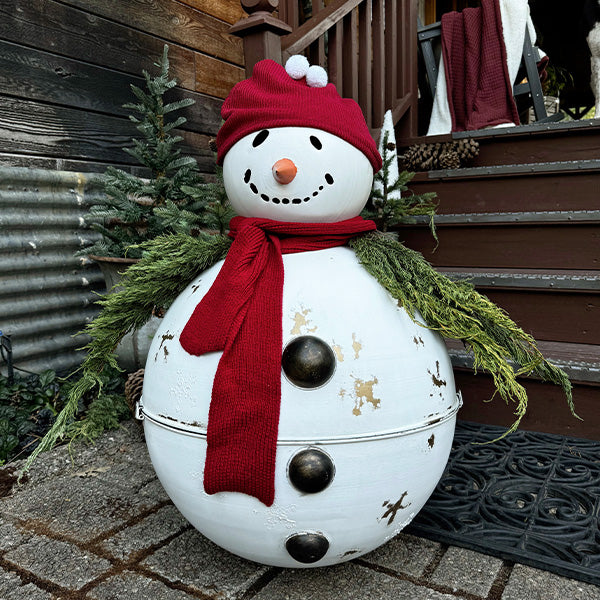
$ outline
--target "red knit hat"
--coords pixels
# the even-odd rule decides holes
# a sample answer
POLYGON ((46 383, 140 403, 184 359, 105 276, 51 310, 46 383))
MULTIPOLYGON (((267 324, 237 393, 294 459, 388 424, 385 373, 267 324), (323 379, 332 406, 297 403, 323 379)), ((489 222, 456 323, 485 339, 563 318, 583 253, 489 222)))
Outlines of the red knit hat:
POLYGON ((222 105, 221 114, 225 122, 217 134, 218 164, 222 164, 225 155, 236 142, 250 133, 264 129, 295 126, 321 129, 343 139, 364 153, 376 173, 382 166, 382 160, 358 104, 354 100, 341 98, 333 84, 328 84, 323 87, 310 87, 306 82, 306 78, 293 79, 282 66, 271 60, 262 60, 255 65, 251 77, 236 84, 222 105))

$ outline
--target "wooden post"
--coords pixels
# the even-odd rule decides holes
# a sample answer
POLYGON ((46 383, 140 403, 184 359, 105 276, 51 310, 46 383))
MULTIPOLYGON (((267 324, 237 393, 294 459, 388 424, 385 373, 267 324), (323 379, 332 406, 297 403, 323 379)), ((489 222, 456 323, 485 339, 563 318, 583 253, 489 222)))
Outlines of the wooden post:
POLYGON ((291 27, 271 14, 278 8, 279 0, 241 0, 242 6, 249 16, 240 20, 230 28, 229 33, 242 37, 244 41, 245 69, 247 77, 251 76, 254 65, 262 59, 271 59, 279 63, 282 63, 281 44, 281 37, 293 31, 291 27))

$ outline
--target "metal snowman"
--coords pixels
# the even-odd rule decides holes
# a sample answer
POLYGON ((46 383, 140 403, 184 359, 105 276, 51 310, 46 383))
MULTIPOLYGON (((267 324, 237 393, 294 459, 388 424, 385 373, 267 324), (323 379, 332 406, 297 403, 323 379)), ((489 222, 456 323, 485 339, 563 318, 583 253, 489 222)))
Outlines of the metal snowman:
MULTIPOLYGON (((212 389, 222 353, 215 351, 193 356, 182 347, 179 338, 200 300, 206 295, 223 267, 222 261, 200 275, 173 303, 156 334, 149 353, 139 409, 152 462, 162 485, 180 511, 200 532, 225 549, 250 560, 283 567, 325 566, 349 560, 375 549, 401 531, 423 506, 440 479, 449 455, 460 398, 456 393, 451 364, 441 337, 413 320, 360 264, 352 250, 345 245, 283 255, 283 286, 281 303, 280 398, 274 467, 274 499, 269 506, 255 496, 237 491, 205 492, 204 475, 212 389)), ((284 68, 268 60, 257 64, 252 78, 237 85, 224 105, 225 129, 217 140, 227 194, 237 215, 283 222, 330 224, 356 218, 368 199, 379 158, 363 119, 356 123, 357 104, 339 98, 332 85, 324 85, 322 69, 311 67, 301 58, 295 58, 284 68)), ((257 350, 250 346, 244 352, 252 356, 257 350)))

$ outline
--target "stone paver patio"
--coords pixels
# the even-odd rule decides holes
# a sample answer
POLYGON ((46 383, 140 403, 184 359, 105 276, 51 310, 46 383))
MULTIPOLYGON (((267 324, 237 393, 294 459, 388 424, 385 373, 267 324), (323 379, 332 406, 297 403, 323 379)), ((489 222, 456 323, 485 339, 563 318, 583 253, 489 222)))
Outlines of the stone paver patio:
MULTIPOLYGON (((348 563, 329 568, 289 570, 264 566, 238 558, 214 545, 191 527, 172 505, 155 476, 147 453, 140 424, 129 421, 118 431, 108 433, 93 446, 78 445, 71 459, 66 446, 41 456, 22 485, 5 485, 5 495, 0 501, 0 600, 147 600, 236 599, 243 600, 336 600, 340 599, 407 600, 600 600, 600 587, 587 584, 461 548, 447 546, 403 533, 376 551, 348 563)), ((0 470, 3 482, 11 484, 13 467, 0 470)))

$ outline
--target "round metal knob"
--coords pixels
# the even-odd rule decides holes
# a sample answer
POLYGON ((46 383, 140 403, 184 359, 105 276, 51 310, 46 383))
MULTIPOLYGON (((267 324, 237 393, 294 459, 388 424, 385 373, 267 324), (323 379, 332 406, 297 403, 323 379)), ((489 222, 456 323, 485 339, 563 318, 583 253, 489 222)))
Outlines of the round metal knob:
POLYGON ((330 457, 324 452, 315 448, 308 448, 297 453, 290 462, 288 468, 288 475, 292 484, 297 490, 307 493, 317 493, 322 491, 327 488, 333 479, 335 470, 334 465, 330 457))
POLYGON ((335 354, 328 344, 314 336, 299 336, 288 343, 283 352, 282 361, 283 371, 290 382, 299 387, 309 389, 320 387, 326 383, 333 375, 336 365, 335 354))
POLYGON ((286 544, 286 549, 292 558, 299 562, 307 564, 316 562, 325 556, 329 548, 329 543, 327 539, 323 534, 316 533, 304 533, 294 535, 287 539, 286 544))

